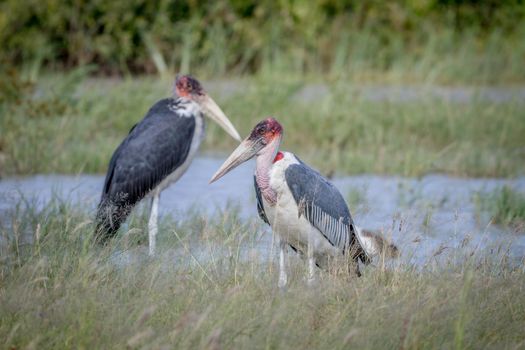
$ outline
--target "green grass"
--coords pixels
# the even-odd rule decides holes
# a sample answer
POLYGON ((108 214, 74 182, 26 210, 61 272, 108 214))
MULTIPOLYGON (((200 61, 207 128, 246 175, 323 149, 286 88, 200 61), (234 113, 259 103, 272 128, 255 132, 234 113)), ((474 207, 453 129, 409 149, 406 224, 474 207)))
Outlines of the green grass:
POLYGON ((491 216, 494 223, 509 226, 513 226, 517 228, 517 232, 525 227, 525 194, 514 189, 508 186, 504 186, 491 192, 478 193, 474 199, 478 212, 483 213, 487 213, 491 216))
MULTIPOLYGON (((292 276, 287 293, 280 293, 276 285, 276 266, 253 258, 242 259, 238 253, 242 247, 255 247, 262 233, 258 224, 241 222, 231 208, 209 219, 196 211, 173 218, 164 218, 161 225, 161 252, 157 259, 147 259, 136 240, 116 239, 106 248, 94 247, 90 240, 92 230, 91 213, 56 199, 40 210, 29 200, 1 220, 0 301, 0 336, 5 348, 256 348, 304 348, 359 349, 480 348, 518 349, 525 345, 525 271, 497 263, 498 259, 467 260, 463 263, 416 269, 408 264, 392 268, 373 267, 365 270, 363 278, 343 278, 321 273, 318 288, 305 288, 305 264, 292 258, 292 276), (136 258, 129 264, 120 266, 113 262, 117 251, 131 252, 136 258), (194 254, 197 244, 207 249, 207 260, 194 254), (170 253, 171 248, 181 253, 173 257, 170 253), (35 244, 23 244, 29 237, 35 244)), ((139 214, 130 225, 131 230, 142 231, 146 224, 139 214)))
MULTIPOLYGON (((523 174, 525 161, 525 110, 521 101, 509 101, 497 104, 477 99, 467 103, 456 103, 430 98, 410 102, 370 101, 354 93, 348 81, 327 81, 328 93, 314 100, 299 100, 294 97, 307 83, 320 80, 265 76, 232 80, 230 85, 208 84, 210 92, 243 135, 247 135, 256 122, 268 116, 275 116, 283 124, 285 132, 282 147, 293 152, 325 173, 348 174, 368 173, 420 175, 430 172, 439 172, 462 176, 513 176, 523 174)), ((151 77, 128 79, 85 79, 82 70, 66 75, 43 77, 38 85, 22 85, 17 78, 4 79, 2 90, 4 103, 0 104, 0 175, 47 173, 104 173, 111 154, 133 125, 141 119, 154 102, 171 94, 172 79, 159 80, 151 77)), ((203 153, 225 155, 233 150, 235 143, 219 128, 209 123, 206 139, 202 146, 203 153)))

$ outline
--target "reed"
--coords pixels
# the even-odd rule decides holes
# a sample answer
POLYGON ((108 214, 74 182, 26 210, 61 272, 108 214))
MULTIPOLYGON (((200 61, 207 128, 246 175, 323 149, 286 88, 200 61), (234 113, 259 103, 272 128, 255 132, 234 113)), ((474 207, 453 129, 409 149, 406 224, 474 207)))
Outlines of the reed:
MULTIPOLYGON (((0 334, 4 347, 67 348, 251 348, 392 348, 521 348, 524 343, 523 325, 525 321, 524 268, 499 263, 500 259, 488 252, 481 259, 467 258, 463 260, 418 268, 407 264, 367 267, 362 278, 346 279, 321 273, 318 288, 305 288, 304 265, 299 259, 291 258, 292 279, 287 293, 280 293, 276 285, 276 271, 266 259, 268 253, 257 243, 265 233, 258 224, 239 220, 232 207, 210 218, 197 211, 162 220, 160 255, 155 259, 148 259, 146 250, 121 237, 104 248, 94 246, 90 239, 93 228, 91 212, 57 199, 43 208, 28 200, 1 220, 2 254, 0 265, 0 334), (27 243, 34 238, 39 227, 39 242, 27 243), (238 254, 246 248, 249 255, 238 254)), ((137 219, 127 227, 131 230, 145 230, 147 220, 137 219)))
MULTIPOLYGON (((505 177, 523 174, 525 161, 524 147, 525 121, 523 102, 517 98, 495 102, 475 93, 471 99, 457 101, 433 95, 432 87, 420 86, 421 97, 414 99, 378 99, 386 86, 361 85, 348 80, 326 80, 271 75, 223 81, 205 81, 204 85, 243 135, 247 134, 258 121, 270 115, 275 117, 284 125, 285 133, 282 148, 294 152, 327 175, 371 173, 417 176, 431 172, 447 173, 458 176, 474 176, 505 177), (361 88, 369 89, 370 98, 361 88)), ((105 173, 111 154, 135 123, 139 121, 157 100, 171 95, 172 78, 158 79, 147 77, 128 79, 90 79, 83 70, 63 75, 52 75, 41 79, 39 83, 26 85, 15 79, 4 95, 5 103, 0 104, 0 175, 47 173, 105 173)), ((232 150, 236 144, 221 130, 210 122, 202 149, 203 154, 223 156, 232 150)), ((1 83, 8 84, 9 78, 1 83)))

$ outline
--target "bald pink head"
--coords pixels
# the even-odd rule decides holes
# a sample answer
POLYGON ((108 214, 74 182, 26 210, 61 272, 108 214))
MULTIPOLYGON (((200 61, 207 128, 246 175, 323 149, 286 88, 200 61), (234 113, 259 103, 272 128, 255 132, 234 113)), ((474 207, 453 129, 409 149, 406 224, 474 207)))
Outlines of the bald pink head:
POLYGON ((178 96, 191 99, 199 96, 203 96, 205 94, 204 90, 202 86, 198 80, 189 75, 177 75, 175 83, 175 91, 178 96))
POLYGON ((176 94, 175 98, 181 98, 195 103, 200 110, 199 115, 203 114, 206 115, 220 126, 231 136, 236 140, 241 141, 241 138, 237 131, 228 118, 212 98, 207 94, 198 80, 189 75, 177 75, 174 88, 176 94))
POLYGON ((282 135, 283 129, 280 123, 273 117, 270 117, 262 121, 257 124, 252 131, 248 139, 254 141, 252 140, 262 139, 267 144, 277 137, 279 137, 282 135))
POLYGON ((256 156, 257 156, 257 163, 261 162, 267 165, 271 165, 275 158, 279 147, 283 131, 283 128, 275 118, 269 117, 256 125, 250 134, 232 153, 215 174, 209 182, 213 182, 220 178, 233 169, 244 162, 256 156))

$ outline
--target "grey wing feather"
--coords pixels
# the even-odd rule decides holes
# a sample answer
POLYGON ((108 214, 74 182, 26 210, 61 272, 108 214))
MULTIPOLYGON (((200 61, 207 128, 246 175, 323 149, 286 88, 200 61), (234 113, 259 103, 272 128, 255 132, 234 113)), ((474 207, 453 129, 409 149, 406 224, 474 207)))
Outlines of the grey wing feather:
POLYGON ((345 200, 335 186, 334 186, 318 173, 302 162, 299 164, 293 164, 288 167, 285 172, 286 181, 299 208, 299 216, 304 215, 307 220, 322 233, 325 238, 333 245, 345 251, 356 246, 358 249, 356 256, 359 256, 364 262, 368 260, 365 255, 364 251, 356 240, 354 224, 345 200))
POLYGON ((262 198, 261 191, 256 181, 256 177, 254 175, 254 184, 256 196, 258 213, 260 217, 266 224, 270 225, 270 224, 265 212, 262 198))

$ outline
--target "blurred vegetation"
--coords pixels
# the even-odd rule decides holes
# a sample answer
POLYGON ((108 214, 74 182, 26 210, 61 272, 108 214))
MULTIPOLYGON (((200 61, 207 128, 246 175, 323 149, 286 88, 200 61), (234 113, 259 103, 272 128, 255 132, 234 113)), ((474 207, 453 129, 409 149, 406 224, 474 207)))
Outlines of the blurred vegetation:
MULTIPOLYGON (((4 0, 0 5, 0 175, 47 172, 105 172, 109 156, 129 130, 159 98, 169 96, 174 72, 191 72, 200 78, 225 77, 232 83, 232 87, 216 88, 206 86, 244 135, 263 116, 275 115, 288 131, 283 145, 327 173, 360 173, 367 172, 418 175, 428 172, 442 172, 464 176, 509 176, 523 174, 525 161, 525 122, 523 104, 513 101, 495 104, 481 99, 453 105, 447 100, 425 99, 410 102, 370 101, 352 91, 351 83, 378 82, 441 84, 504 84, 525 82, 525 3, 518 1, 427 0, 423 1, 359 1, 323 0, 308 2, 284 0, 278 2, 264 1, 114 1, 4 0), (306 84, 320 81, 324 84, 327 94, 301 100, 297 95, 306 84), (159 73, 164 79, 144 78, 133 80, 128 77, 140 73, 159 73), (92 75, 112 75, 110 79, 92 80, 92 75)), ((212 125, 203 149, 227 153, 235 145, 212 125)))
POLYGON ((515 227, 517 232, 522 232, 525 227, 525 193, 519 191, 508 186, 504 186, 491 192, 479 193, 473 198, 479 213, 488 213, 491 217, 494 223, 509 226, 515 227))
MULTIPOLYGON (((432 173, 446 173, 459 176, 516 176, 525 173, 525 111, 523 102, 516 99, 494 103, 481 97, 462 102, 436 98, 424 93, 420 99, 412 100, 368 99, 355 86, 342 81, 326 85, 308 85, 302 78, 283 78, 278 85, 272 77, 259 76, 246 79, 204 82, 205 87, 227 114, 242 135, 248 134, 255 124, 266 116, 275 116, 284 125, 285 133, 282 148, 293 152, 326 174, 350 174, 371 173, 416 176, 432 173), (305 88, 310 89, 315 98, 304 96, 305 88)), ((15 72, 5 73, 12 79, 0 79, 5 92, 0 94, 0 168, 0 175, 51 173, 105 172, 112 153, 134 124, 138 122, 156 101, 171 94, 173 80, 148 77, 137 79, 90 79, 86 69, 74 69, 67 74, 43 76, 37 84, 21 82, 15 72)), ((235 146, 235 140, 225 136, 224 131, 210 122, 202 149, 209 154, 228 154, 235 146)))
POLYGON ((289 261, 289 289, 283 294, 277 289, 278 267, 270 252, 270 239, 262 240, 265 233, 252 223, 242 221, 229 209, 214 216, 182 213, 160 229, 159 255, 154 259, 147 259, 145 247, 137 246, 134 237, 147 229, 146 216, 139 225, 130 224, 130 232, 113 240, 104 249, 89 242, 93 231, 92 216, 85 204, 56 200, 42 206, 39 200, 29 198, 19 203, 0 223, 0 338, 7 349, 320 349, 522 349, 525 341, 525 273, 522 260, 514 260, 505 249, 471 251, 459 243, 451 257, 442 256, 442 264, 435 264, 436 256, 430 256, 421 268, 405 262, 391 266, 385 263, 367 267, 360 279, 319 271, 319 288, 306 288, 306 264, 293 253, 289 261))
POLYGON ((385 75, 404 80, 421 79, 443 82, 493 83, 525 81, 523 65, 525 54, 525 2, 519 0, 497 1, 454 0, 392 1, 327 0, 307 1, 282 0, 278 1, 219 1, 131 0, 125 1, 5 0, 0 3, 0 62, 21 68, 26 78, 35 80, 41 69, 64 69, 93 64, 98 74, 163 73, 178 71, 192 72, 200 76, 219 76, 228 74, 279 73, 321 73, 336 77, 359 77, 370 80, 385 75))

